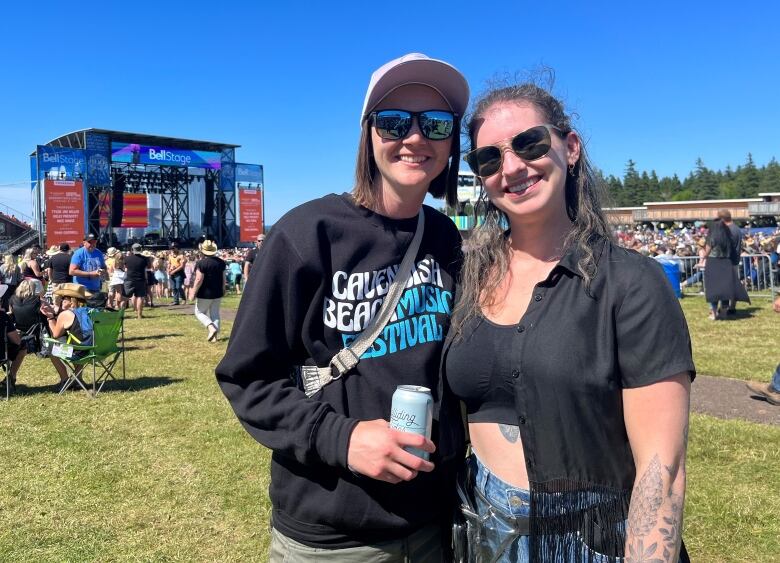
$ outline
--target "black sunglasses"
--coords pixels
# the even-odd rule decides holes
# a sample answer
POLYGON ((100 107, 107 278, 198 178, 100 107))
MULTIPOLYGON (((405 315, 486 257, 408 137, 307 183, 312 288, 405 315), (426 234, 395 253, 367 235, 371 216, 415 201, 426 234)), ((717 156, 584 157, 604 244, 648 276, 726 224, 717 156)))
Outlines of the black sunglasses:
MULTIPOLYGON (((545 124, 530 128, 517 134, 508 141, 508 147, 520 158, 526 161, 531 161, 539 159, 547 155, 551 147, 550 128, 562 132, 562 130, 554 125, 545 124)), ((467 153, 463 158, 468 164, 474 174, 482 178, 488 177, 498 172, 503 164, 503 156, 507 142, 479 147, 467 153)))
POLYGON ((451 137, 454 129, 456 114, 443 110, 428 110, 416 112, 394 109, 377 110, 369 114, 368 118, 381 138, 391 140, 397 140, 405 138, 411 130, 413 119, 417 118, 419 128, 423 136, 430 140, 445 140, 451 137))

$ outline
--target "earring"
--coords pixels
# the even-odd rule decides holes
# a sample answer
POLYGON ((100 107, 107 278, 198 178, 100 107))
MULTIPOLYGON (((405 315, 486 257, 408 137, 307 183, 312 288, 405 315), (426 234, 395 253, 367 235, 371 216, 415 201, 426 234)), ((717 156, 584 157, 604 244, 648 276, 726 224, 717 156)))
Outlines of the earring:
POLYGON ((575 176, 574 169, 575 165, 574 164, 570 164, 568 167, 568 173, 573 177, 575 176))

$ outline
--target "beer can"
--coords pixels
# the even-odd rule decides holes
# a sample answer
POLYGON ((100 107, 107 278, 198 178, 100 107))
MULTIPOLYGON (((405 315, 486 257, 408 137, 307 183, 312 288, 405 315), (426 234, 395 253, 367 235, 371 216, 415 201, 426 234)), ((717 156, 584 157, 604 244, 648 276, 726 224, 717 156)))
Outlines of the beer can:
MULTIPOLYGON (((390 419, 390 427, 397 430, 422 435, 429 439, 431 438, 433 401, 430 389, 425 387, 410 385, 399 385, 393 395, 390 419)), ((418 448, 406 447, 405 450, 425 460, 429 460, 429 453, 418 448)))

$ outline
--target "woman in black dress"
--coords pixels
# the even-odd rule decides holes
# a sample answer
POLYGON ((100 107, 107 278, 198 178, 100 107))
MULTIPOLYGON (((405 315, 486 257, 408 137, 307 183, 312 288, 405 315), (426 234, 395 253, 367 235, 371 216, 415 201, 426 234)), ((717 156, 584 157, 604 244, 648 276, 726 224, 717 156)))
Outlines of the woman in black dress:
POLYGON ((707 264, 704 275, 705 295, 711 309, 709 315, 710 320, 721 320, 725 318, 730 301, 741 301, 750 302, 747 292, 739 280, 738 275, 733 265, 731 254, 734 250, 731 233, 727 225, 721 220, 717 220, 710 226, 705 249, 707 264))

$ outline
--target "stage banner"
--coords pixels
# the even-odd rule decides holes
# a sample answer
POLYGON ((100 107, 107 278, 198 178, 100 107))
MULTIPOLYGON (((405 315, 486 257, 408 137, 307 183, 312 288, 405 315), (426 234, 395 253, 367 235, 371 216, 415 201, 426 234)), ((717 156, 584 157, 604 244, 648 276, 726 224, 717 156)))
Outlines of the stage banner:
POLYGON ((263 166, 255 164, 235 163, 235 182, 241 184, 258 184, 261 189, 264 186, 263 181, 263 166))
POLYGON ((235 150, 232 148, 224 148, 221 152, 221 161, 220 180, 218 188, 222 191, 230 192, 234 192, 235 188, 235 150))
MULTIPOLYGON (((123 193, 123 210, 120 228, 145 228, 149 226, 149 216, 148 209, 147 194, 143 193, 123 193)), ((112 193, 107 191, 99 193, 99 216, 101 230, 108 228, 110 221, 111 205, 112 193)))
POLYGON ((64 180, 45 180, 44 185, 46 213, 46 246, 58 245, 64 242, 69 243, 74 248, 78 248, 83 239, 85 222, 84 211, 84 195, 83 182, 78 180, 74 181, 64 180))
POLYGON ((143 193, 124 193, 123 215, 121 227, 126 228, 144 228, 149 226, 147 195, 143 193))
POLYGON ((112 196, 111 192, 105 191, 103 192, 99 192, 98 197, 99 221, 100 229, 103 230, 108 228, 110 224, 111 202, 112 196))
POLYGON ((111 185, 110 170, 110 164, 109 157, 101 151, 89 150, 84 151, 86 160, 87 182, 89 186, 95 186, 106 187, 111 185))
POLYGON ((37 160, 37 156, 31 156, 30 159, 31 183, 31 191, 35 189, 39 180, 37 160))
POLYGON ((263 219, 262 196, 262 190, 242 188, 238 190, 239 195, 240 221, 239 237, 241 242, 253 242, 259 234, 263 233, 263 219))
POLYGON ((116 162, 173 166, 182 166, 213 169, 220 169, 221 163, 221 156, 220 152, 198 151, 166 147, 152 146, 130 143, 111 142, 111 161, 116 162))
POLYGON ((222 162, 219 178, 219 184, 218 188, 222 191, 233 192, 235 189, 235 164, 231 162, 222 162))
POLYGON ((68 180, 73 180, 80 179, 87 169, 85 152, 80 149, 76 149, 46 146, 37 146, 38 172, 41 176, 51 179, 68 180))

